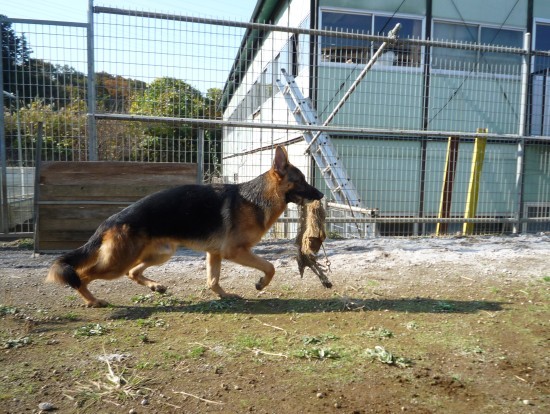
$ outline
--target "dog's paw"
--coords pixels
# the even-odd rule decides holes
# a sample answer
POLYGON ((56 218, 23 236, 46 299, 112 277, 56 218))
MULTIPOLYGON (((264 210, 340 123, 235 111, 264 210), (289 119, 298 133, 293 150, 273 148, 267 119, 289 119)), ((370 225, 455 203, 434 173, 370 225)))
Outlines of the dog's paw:
POLYGON ((260 278, 258 282, 255 285, 256 289, 259 291, 263 290, 265 287, 264 281, 263 278, 260 278))
POLYGON ((167 291, 167 287, 163 285, 159 284, 157 284, 152 286, 151 285, 150 289, 155 292, 163 294, 167 291))
POLYGON ((87 302, 85 306, 91 308, 100 308, 109 306, 109 304, 107 301, 99 299, 97 299, 94 301, 87 302))

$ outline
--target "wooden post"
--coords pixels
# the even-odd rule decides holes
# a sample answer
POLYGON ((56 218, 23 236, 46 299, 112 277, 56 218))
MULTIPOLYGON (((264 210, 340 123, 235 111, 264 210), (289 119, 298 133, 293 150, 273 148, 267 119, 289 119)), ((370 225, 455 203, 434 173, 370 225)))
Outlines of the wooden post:
MULTIPOLYGON (((475 140, 471 167, 471 171, 464 217, 466 219, 471 218, 475 219, 479 195, 479 187, 485 154, 487 137, 476 137, 475 140)), ((474 223, 468 222, 463 223, 463 234, 473 234, 474 223)), ((486 133, 489 131, 485 128, 478 128, 477 133, 486 133)))
MULTIPOLYGON (((451 207, 453 186, 455 177, 458 156, 459 138, 457 137, 449 137, 448 141, 444 173, 438 218, 450 218, 451 214, 451 207)), ((439 235, 447 233, 448 227, 448 222, 438 222, 436 228, 436 235, 439 235)))

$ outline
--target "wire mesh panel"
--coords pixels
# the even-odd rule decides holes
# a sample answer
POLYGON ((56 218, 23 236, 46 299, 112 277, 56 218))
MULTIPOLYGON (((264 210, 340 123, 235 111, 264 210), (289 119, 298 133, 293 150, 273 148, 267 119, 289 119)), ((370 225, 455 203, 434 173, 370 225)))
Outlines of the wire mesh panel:
POLYGON ((3 218, 3 232, 33 232, 33 200, 35 184, 34 173, 38 135, 38 122, 43 123, 42 150, 40 156, 43 160, 72 161, 83 161, 87 159, 86 114, 86 25, 40 22, 28 22, 21 20, 8 21, 4 19, 1 23, 3 60, 2 70, 3 90, 3 146, 6 170, 2 175, 7 191, 2 194, 2 204, 7 213, 3 218))
MULTIPOLYGON (((32 207, 10 207, 10 211, 27 211, 16 219, 8 218, 6 200, 30 202, 33 190, 33 172, 37 122, 44 122, 42 160, 84 160, 198 163, 205 182, 242 183, 270 169, 276 145, 286 146, 291 162, 303 171, 307 179, 325 193, 329 211, 327 223, 332 236, 481 234, 550 231, 550 100, 550 53, 544 39, 550 27, 544 20, 535 22, 534 51, 526 47, 525 30, 513 25, 496 26, 434 19, 428 27, 426 15, 375 12, 323 6, 314 11, 306 0, 294 0, 277 11, 269 23, 260 20, 244 22, 94 6, 89 24, 8 20, 12 36, 3 36, 3 50, 14 50, 19 57, 3 68, 4 100, 2 150, 6 160, 2 175, 2 232, 30 229, 32 207)), ((270 232, 269 237, 294 237, 298 212, 292 206, 270 232)))
MULTIPOLYGON (((97 102, 96 111, 103 113, 129 114, 157 118, 155 123, 122 122, 106 119, 97 121, 99 159, 176 162, 197 162, 199 129, 196 123, 157 122, 165 118, 186 118, 194 120, 220 120, 222 115, 219 106, 222 89, 232 65, 245 29, 164 14, 135 11, 123 11, 98 7, 95 16, 95 59, 97 102)), ((221 163, 221 127, 209 127, 205 131, 205 144, 206 182, 220 175, 218 167, 221 163)))

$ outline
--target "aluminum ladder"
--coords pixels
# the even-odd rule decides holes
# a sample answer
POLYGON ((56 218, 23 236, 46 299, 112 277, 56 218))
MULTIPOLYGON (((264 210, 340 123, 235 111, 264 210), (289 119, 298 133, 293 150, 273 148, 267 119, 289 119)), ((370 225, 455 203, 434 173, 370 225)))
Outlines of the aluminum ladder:
MULTIPOLYGON (((330 138, 326 133, 322 132, 316 134, 309 130, 305 130, 303 134, 304 139, 308 145, 309 150, 321 172, 324 179, 333 195, 336 202, 346 206, 357 207, 361 207, 361 198, 355 187, 350 179, 344 166, 330 138)), ((280 79, 277 79, 277 85, 285 100, 297 123, 303 125, 319 125, 317 113, 313 108, 309 99, 304 97, 293 76, 287 73, 284 69, 280 69, 286 81, 286 85, 282 83, 280 79)))

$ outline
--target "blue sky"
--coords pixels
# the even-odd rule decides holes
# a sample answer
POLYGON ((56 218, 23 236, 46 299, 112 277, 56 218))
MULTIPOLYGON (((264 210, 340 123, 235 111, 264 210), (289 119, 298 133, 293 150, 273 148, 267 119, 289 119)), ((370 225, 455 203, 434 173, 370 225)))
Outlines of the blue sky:
MULTIPOLYGON (((245 29, 191 24, 178 24, 150 19, 136 20, 127 21, 123 16, 100 14, 95 17, 96 24, 103 32, 96 35, 95 72, 105 71, 111 74, 150 82, 156 78, 166 76, 181 79, 204 92, 213 87, 222 89, 244 34, 245 29)), ((32 57, 58 64, 71 66, 84 73, 87 69, 85 29, 79 29, 37 25, 13 24, 13 29, 19 34, 24 34, 33 52, 32 57)), ((104 1, 96 0, 93 5, 134 10, 175 14, 245 22, 250 20, 257 0, 157 0, 153 1, 137 0, 120 0, 104 1)), ((2 1, 0 13, 12 18, 78 22, 84 24, 87 20, 88 0, 52 0, 46 1, 26 0, 2 1)))
MULTIPOLYGON (((115 7, 151 11, 166 12, 204 17, 223 18, 234 20, 249 20, 258 0, 157 0, 153 1, 139 0, 117 0, 105 1, 95 0, 94 5, 99 6, 115 7)), ((55 20, 66 20, 80 22, 85 22, 87 17, 88 0, 50 0, 46 1, 34 0, 7 0, 2 2, 0 13, 12 18, 21 18, 55 20)))

